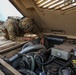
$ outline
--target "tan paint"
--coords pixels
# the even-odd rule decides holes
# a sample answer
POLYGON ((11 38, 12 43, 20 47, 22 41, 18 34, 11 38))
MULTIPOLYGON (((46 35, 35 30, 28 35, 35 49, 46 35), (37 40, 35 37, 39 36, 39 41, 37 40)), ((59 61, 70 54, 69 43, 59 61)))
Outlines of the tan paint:
POLYGON ((39 27, 43 30, 43 32, 51 33, 50 30, 64 30, 65 32, 66 33, 62 35, 76 36, 76 8, 74 11, 70 10, 71 11, 73 11, 68 13, 64 14, 66 13, 63 14, 55 11, 43 10, 38 8, 33 1, 33 0, 13 0, 13 3, 20 9, 22 13, 26 16, 26 15, 29 16, 28 13, 30 14, 30 17, 34 19, 38 26, 39 27), (22 3, 19 2, 21 1, 22 3))
POLYGON ((6 75, 1 71, 0 69, 0 74, 2 75, 6 75))
POLYGON ((0 64, 1 64, 7 69, 15 75, 23 75, 21 74, 11 66, 3 60, 0 58, 0 64))

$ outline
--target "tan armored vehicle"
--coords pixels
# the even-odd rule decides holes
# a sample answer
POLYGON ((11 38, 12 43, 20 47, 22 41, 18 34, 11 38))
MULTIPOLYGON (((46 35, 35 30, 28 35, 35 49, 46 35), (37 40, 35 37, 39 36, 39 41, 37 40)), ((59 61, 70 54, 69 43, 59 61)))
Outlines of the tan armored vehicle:
POLYGON ((0 54, 1 55, 0 60, 0 75, 76 75, 76 0, 9 0, 17 9, 24 17, 20 18, 11 18, 10 16, 6 22, 7 37, 4 38, 9 39, 9 41, 4 41, 1 43, 0 54), (5 44, 9 43, 8 44, 8 45, 5 44))

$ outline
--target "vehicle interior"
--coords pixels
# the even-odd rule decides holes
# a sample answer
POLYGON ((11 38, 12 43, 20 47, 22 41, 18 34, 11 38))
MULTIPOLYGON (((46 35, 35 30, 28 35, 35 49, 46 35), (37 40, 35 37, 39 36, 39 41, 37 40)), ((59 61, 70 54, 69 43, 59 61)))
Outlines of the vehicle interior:
MULTIPOLYGON (((76 31, 76 0, 9 0, 9 2, 24 16, 22 17, 13 17, 9 16, 5 23, 2 22, 2 26, 0 28, 3 35, 4 36, 0 36, 0 75, 76 75, 76 31)), ((14 14, 14 11, 13 12, 14 14)))

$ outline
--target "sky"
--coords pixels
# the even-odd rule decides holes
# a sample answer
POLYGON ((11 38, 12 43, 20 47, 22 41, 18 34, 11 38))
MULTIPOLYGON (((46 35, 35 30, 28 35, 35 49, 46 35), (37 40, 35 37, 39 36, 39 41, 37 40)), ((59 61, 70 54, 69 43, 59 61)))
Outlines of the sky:
POLYGON ((22 14, 8 1, 10 0, 0 0, 0 20, 6 21, 7 17, 10 16, 18 16, 22 17, 22 14))

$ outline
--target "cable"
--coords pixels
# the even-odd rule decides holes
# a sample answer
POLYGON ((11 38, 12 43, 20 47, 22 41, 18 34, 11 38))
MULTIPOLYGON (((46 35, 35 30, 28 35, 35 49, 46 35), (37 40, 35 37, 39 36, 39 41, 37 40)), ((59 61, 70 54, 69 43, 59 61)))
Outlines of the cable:
POLYGON ((63 75, 62 70, 63 69, 69 65, 70 63, 71 62, 67 62, 66 64, 59 69, 59 75, 63 75))
POLYGON ((33 57, 31 56, 30 55, 31 61, 31 70, 34 71, 35 67, 35 62, 33 57))
MULTIPOLYGON (((37 61, 37 63, 42 65, 46 65, 50 63, 57 58, 53 56, 52 55, 51 59, 50 59, 46 62, 43 63, 39 61, 37 61)), ((36 60, 36 55, 35 58, 36 60)))

